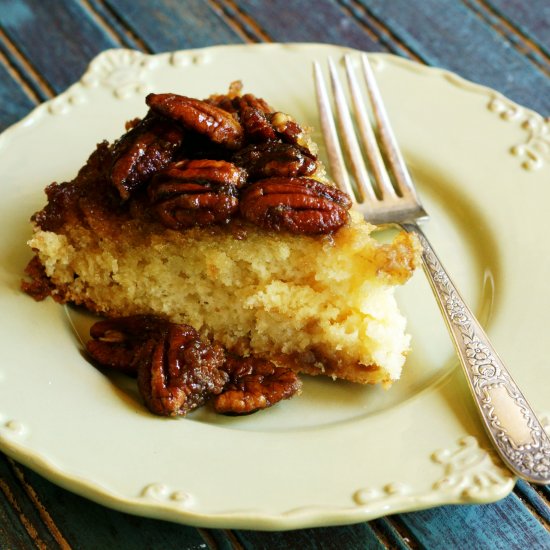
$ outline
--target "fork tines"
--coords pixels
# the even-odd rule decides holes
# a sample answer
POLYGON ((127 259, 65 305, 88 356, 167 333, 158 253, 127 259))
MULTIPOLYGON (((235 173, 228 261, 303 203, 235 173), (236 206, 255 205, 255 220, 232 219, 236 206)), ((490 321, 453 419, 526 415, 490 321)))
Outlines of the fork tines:
POLYGON ((353 111, 352 117, 343 85, 340 80, 337 67, 332 58, 328 61, 330 81, 335 107, 335 115, 333 115, 327 87, 320 64, 315 61, 314 68, 317 97, 322 128, 326 143, 328 159, 332 175, 339 187, 365 206, 383 202, 387 206, 394 205, 402 199, 412 200, 419 205, 419 200, 389 122, 387 114, 367 54, 359 54, 359 70, 362 74, 370 102, 364 98, 360 83, 356 75, 355 57, 348 54, 343 59, 353 111), (368 101, 370 104, 376 128, 374 131, 367 109, 368 101), (355 186, 351 182, 346 169, 346 157, 349 163, 354 180, 355 186), (347 154, 343 154, 342 145, 347 154))

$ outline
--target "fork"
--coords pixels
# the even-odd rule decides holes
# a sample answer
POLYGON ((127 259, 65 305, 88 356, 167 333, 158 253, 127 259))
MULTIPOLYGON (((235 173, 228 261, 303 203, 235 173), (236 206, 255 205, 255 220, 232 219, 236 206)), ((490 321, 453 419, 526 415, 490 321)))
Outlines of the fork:
POLYGON ((335 110, 333 114, 328 90, 320 63, 314 62, 315 85, 320 118, 331 172, 336 184, 351 197, 355 208, 361 212, 368 221, 374 224, 394 224, 417 236, 422 246, 422 264, 448 329, 485 428, 493 444, 507 467, 519 477, 536 484, 550 484, 550 439, 531 407, 505 367, 480 324, 462 298, 418 223, 429 218, 422 205, 393 133, 373 71, 366 54, 359 54, 359 65, 370 100, 373 119, 371 123, 352 57, 349 53, 343 58, 351 102, 350 107, 334 61, 329 58, 328 67, 335 110), (351 168, 354 186, 346 167, 346 157, 351 168))

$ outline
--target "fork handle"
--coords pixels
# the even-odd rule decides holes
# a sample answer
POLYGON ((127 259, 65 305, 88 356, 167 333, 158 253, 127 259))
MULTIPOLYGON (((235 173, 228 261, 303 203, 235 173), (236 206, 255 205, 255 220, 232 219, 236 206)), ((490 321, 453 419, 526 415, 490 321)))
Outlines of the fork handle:
POLYGON ((463 300, 420 227, 414 223, 405 223, 400 226, 407 231, 417 235, 423 247, 422 263, 454 344, 471 389, 474 399, 487 431, 501 457, 510 470, 522 478, 533 483, 542 484, 550 484, 550 438, 496 352, 478 321, 463 300))

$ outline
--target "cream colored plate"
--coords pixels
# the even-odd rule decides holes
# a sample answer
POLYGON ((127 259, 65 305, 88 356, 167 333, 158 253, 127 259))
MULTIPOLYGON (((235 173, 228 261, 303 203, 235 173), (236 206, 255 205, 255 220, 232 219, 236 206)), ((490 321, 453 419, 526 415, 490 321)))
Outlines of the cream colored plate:
MULTIPOLYGON (((40 107, 0 137, 0 160, 3 196, 0 205, 1 262, 0 449, 56 483, 110 507, 143 515, 203 526, 263 529, 281 529, 358 522, 387 514, 450 503, 495 501, 510 493, 515 480, 503 471, 490 449, 469 398, 436 307, 421 272, 400 292, 400 299, 414 337, 414 348, 401 381, 389 391, 318 379, 306 379, 303 395, 261 413, 238 419, 216 416, 204 408, 185 419, 160 419, 145 411, 130 380, 105 377, 85 360, 79 340, 91 322, 88 315, 58 306, 51 299, 38 304, 18 290, 20 277, 31 252, 24 246, 30 232, 28 217, 46 201, 42 190, 48 183, 72 178, 99 140, 118 137, 125 121, 145 112, 144 93, 170 91, 201 97, 224 91, 232 80, 242 79, 246 90, 266 98, 273 105, 318 128, 312 80, 311 61, 340 56, 344 50, 330 45, 269 45, 219 47, 149 56, 127 50, 110 50, 97 57, 79 83, 40 107)), ((548 122, 490 90, 466 82, 451 74, 385 55, 374 55, 375 68, 395 129, 432 217, 425 230, 538 412, 549 410, 548 391, 550 384, 546 331, 550 323, 550 296, 547 285, 550 263, 546 243, 550 225, 546 211, 550 202, 550 146, 548 122)))

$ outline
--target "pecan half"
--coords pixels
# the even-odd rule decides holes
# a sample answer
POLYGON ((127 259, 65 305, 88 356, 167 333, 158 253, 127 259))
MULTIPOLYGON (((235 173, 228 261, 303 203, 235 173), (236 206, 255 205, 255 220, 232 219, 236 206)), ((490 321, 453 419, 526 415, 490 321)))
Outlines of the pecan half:
POLYGON ((269 407, 282 400, 287 399, 300 392, 302 387, 301 382, 295 373, 290 369, 278 367, 270 361, 253 357, 243 358, 237 358, 229 357, 223 368, 228 372, 230 378, 222 393, 213 399, 213 406, 217 413, 236 415, 248 414, 269 407))
POLYGON ((207 136, 212 141, 229 149, 237 149, 242 146, 244 134, 241 125, 230 113, 207 102, 175 94, 149 94, 146 99, 147 105, 154 111, 178 122, 186 128, 207 136))
POLYGON ((207 160, 187 160, 172 164, 169 168, 155 176, 148 189, 149 196, 159 220, 166 226, 178 230, 190 227, 195 225, 202 226, 220 223, 227 223, 238 209, 237 189, 245 183, 245 171, 231 163, 225 161, 207 160))
POLYGON ((246 169, 251 179, 262 179, 276 176, 285 177, 306 176, 312 174, 317 168, 316 157, 305 148, 290 144, 271 141, 264 143, 250 145, 242 149, 233 155, 232 159, 234 163, 246 169))
POLYGON ((251 142, 262 143, 268 141, 274 141, 278 139, 277 134, 270 121, 271 107, 262 99, 250 94, 245 94, 244 96, 237 98, 234 102, 236 106, 239 118, 244 130, 247 140, 251 142))
POLYGON ((129 374, 137 375, 138 367, 141 362, 148 359, 153 346, 159 341, 163 339, 169 327, 169 322, 160 317, 149 315, 137 315, 101 321, 94 324, 89 331, 92 339, 87 342, 86 349, 93 359, 103 366, 111 368, 129 374))
POLYGON ((303 177, 289 178, 276 177, 261 180, 253 184, 245 190, 241 197, 240 208, 241 213, 247 220, 266 229, 275 230, 287 230, 294 233, 305 234, 317 234, 333 232, 347 222, 349 216, 347 211, 351 206, 351 201, 347 195, 337 189, 310 178, 303 177))
POLYGON ((280 112, 276 112, 271 115, 270 120, 273 127, 281 139, 286 142, 293 144, 298 145, 304 134, 303 128, 287 114, 280 112))
POLYGON ((183 131, 171 121, 153 115, 149 115, 135 125, 114 144, 113 153, 113 162, 110 174, 111 181, 124 201, 128 199, 134 190, 138 188, 156 172, 172 161, 176 152, 183 140, 183 131))
POLYGON ((220 369, 225 360, 225 352, 218 346, 212 346, 201 341, 198 334, 192 327, 183 324, 177 325, 154 315, 136 315, 116 319, 101 321, 93 325, 90 331, 92 338, 86 345, 88 352, 100 365, 137 376, 139 390, 146 405, 152 413, 169 416, 183 414, 203 404, 212 396, 220 393, 229 378, 229 374, 220 369))
POLYGON ((151 412, 164 416, 183 415, 202 405, 213 395, 220 394, 229 377, 227 373, 220 369, 225 359, 223 350, 217 346, 211 346, 201 341, 196 331, 191 326, 171 324, 164 338, 156 343, 150 355, 150 360, 140 362, 138 373, 138 387, 146 405, 151 412))

